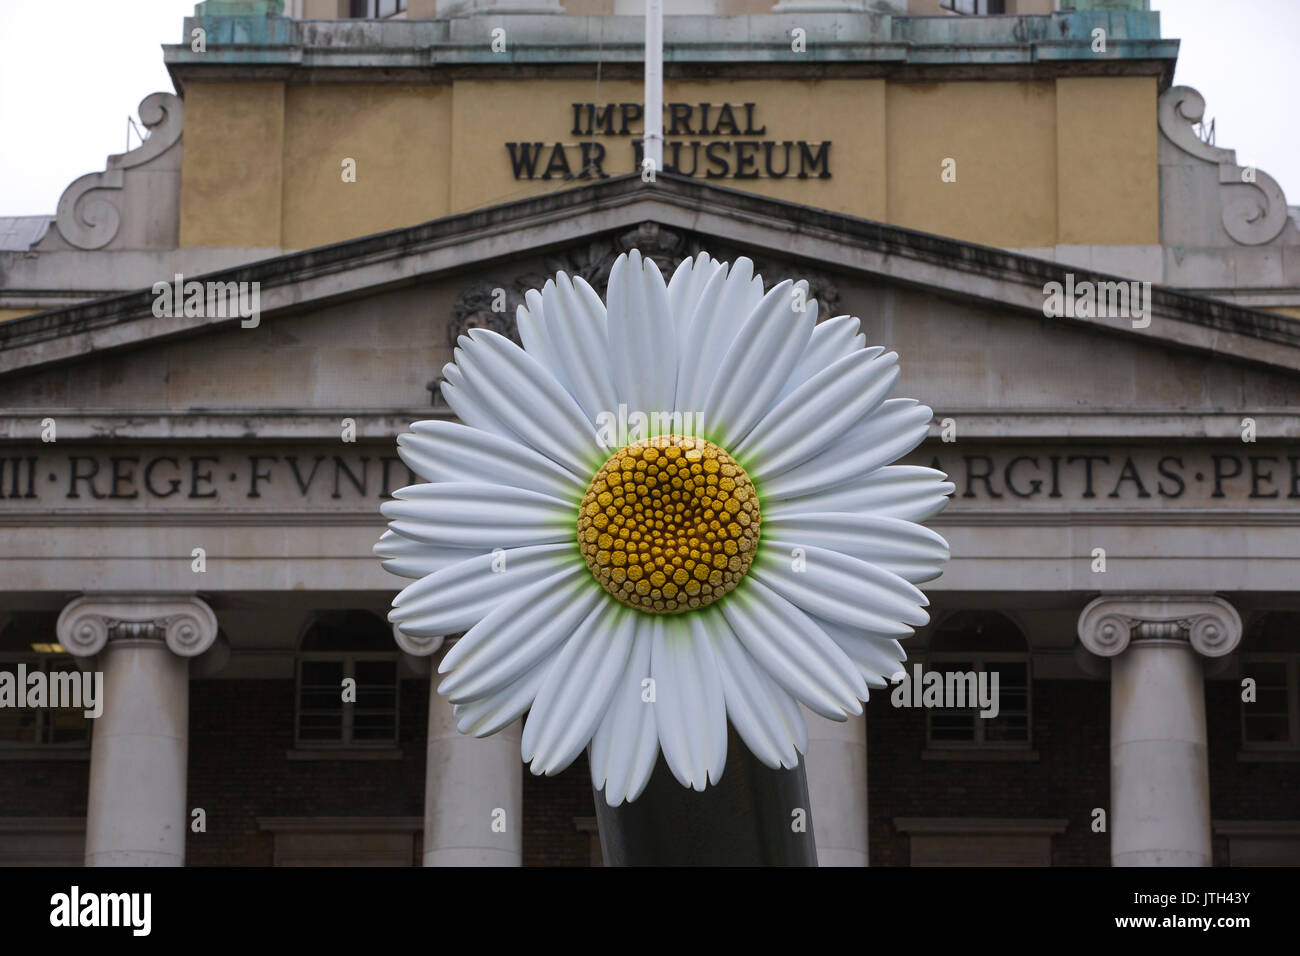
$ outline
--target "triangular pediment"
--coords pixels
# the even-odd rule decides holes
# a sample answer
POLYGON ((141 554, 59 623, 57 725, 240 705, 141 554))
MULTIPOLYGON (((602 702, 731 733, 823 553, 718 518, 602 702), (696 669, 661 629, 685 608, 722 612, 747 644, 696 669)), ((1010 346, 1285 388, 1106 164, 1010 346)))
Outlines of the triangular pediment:
POLYGON ((184 306, 160 310, 158 287, 0 323, 0 377, 7 405, 145 413, 187 409, 418 409, 433 402, 429 389, 462 329, 484 324, 509 334, 523 293, 561 269, 588 279, 602 293, 616 255, 633 247, 656 259, 665 273, 701 249, 720 259, 749 255, 768 282, 806 277, 823 315, 860 315, 869 340, 901 351, 910 392, 940 410, 975 412, 1014 409, 1046 415, 1101 407, 1141 414, 1145 408, 1231 409, 1293 405, 1300 389, 1300 321, 1156 287, 1150 290, 1145 316, 1044 315, 1052 282, 1068 290, 1119 280, 1012 253, 666 176, 653 185, 626 177, 262 261, 185 281, 259 284, 257 325, 233 312, 186 316, 184 306))

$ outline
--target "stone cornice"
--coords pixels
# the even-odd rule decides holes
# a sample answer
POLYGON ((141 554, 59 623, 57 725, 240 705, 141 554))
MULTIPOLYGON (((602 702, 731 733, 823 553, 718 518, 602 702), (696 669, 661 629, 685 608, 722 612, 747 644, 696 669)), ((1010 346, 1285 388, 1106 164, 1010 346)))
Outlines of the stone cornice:
MULTIPOLYGON (((1155 75, 1162 90, 1170 84, 1179 41, 1160 38, 1158 14, 1114 11, 1076 11, 1011 17, 901 17, 871 13, 840 14, 807 12, 708 17, 667 15, 663 22, 666 77, 741 76, 781 77, 886 76, 900 80, 1049 78, 1058 75, 1155 75), (1092 51, 1092 30, 1106 30, 1106 53, 1092 51), (806 30, 806 49, 792 50, 791 29, 806 30)), ((277 17, 192 17, 185 20, 183 43, 164 47, 166 64, 178 91, 190 80, 275 80, 293 82, 445 83, 460 78, 589 77, 598 62, 606 79, 641 78, 644 38, 642 17, 508 14, 493 11, 490 15, 438 20, 294 20, 277 17), (506 28, 507 51, 494 53, 489 43, 491 27, 506 28), (206 50, 194 52, 189 41, 197 28, 205 31, 206 50)))
MULTIPOLYGON (((1071 271, 1079 281, 1120 282, 1127 280, 1024 255, 804 206, 667 174, 648 185, 632 174, 585 185, 190 278, 206 281, 260 282, 262 321, 384 288, 427 281, 429 277, 487 267, 499 268, 522 255, 590 242, 592 235, 625 230, 647 222, 690 233, 700 242, 761 251, 819 270, 844 272, 929 290, 938 296, 985 304, 1042 320, 1046 286, 1071 271)), ((0 375, 75 359, 88 354, 233 326, 239 319, 153 316, 153 291, 141 290, 0 323, 0 375)), ((1250 363, 1300 372, 1300 320, 1152 286, 1150 324, 1137 330, 1127 318, 1075 318, 1067 324, 1250 363)))
MULTIPOLYGON (((363 409, 282 408, 126 408, 90 411, 76 408, 43 407, 38 411, 0 410, 0 455, 5 441, 23 442, 38 441, 45 416, 56 419, 60 440, 249 442, 267 440, 338 440, 341 419, 350 417, 355 422, 357 439, 389 442, 414 420, 451 418, 450 408, 440 405, 363 409)), ((1131 408, 1045 408, 1023 409, 935 407, 928 438, 939 438, 945 417, 958 421, 963 439, 999 442, 1066 438, 1074 441, 1113 444, 1130 440, 1177 439, 1192 444, 1219 441, 1240 441, 1243 415, 1255 418, 1259 433, 1273 439, 1300 439, 1300 420, 1294 408, 1278 406, 1251 408, 1230 412, 1156 408, 1137 411, 1131 408)))
POLYGON ((1238 612, 1227 601, 1212 595, 1114 595, 1099 597, 1085 607, 1078 620, 1078 635, 1083 646, 1093 654, 1103 657, 1114 657, 1122 653, 1133 643, 1156 642, 1185 642, 1203 656, 1214 658, 1226 656, 1238 646, 1242 635, 1242 623, 1238 612))
POLYGON ((148 640, 164 642, 173 653, 186 658, 196 657, 208 650, 216 640, 218 628, 215 615, 206 603, 192 595, 166 596, 125 593, 117 594, 87 595, 73 600, 60 614, 56 627, 59 643, 73 656, 87 658, 99 654, 110 641, 148 640))

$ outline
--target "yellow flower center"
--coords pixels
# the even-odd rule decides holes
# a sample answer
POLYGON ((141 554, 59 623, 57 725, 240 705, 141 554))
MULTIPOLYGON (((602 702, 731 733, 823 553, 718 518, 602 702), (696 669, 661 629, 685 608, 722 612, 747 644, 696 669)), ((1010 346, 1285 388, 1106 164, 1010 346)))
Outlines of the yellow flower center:
POLYGON ((674 614, 709 605, 737 586, 749 568, 759 536, 760 518, 757 494, 749 477, 729 454, 705 439, 668 435, 631 443, 610 456, 590 483, 579 510, 577 529, 580 548, 588 567, 602 587, 623 604, 650 613, 674 614))

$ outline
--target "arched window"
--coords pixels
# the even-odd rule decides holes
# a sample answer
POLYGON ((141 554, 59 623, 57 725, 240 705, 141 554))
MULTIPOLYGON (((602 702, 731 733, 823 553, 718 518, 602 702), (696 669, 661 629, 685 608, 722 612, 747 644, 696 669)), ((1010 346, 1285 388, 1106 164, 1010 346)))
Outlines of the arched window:
POLYGON ((306 748, 391 748, 398 743, 399 690, 398 666, 399 656, 389 627, 380 617, 365 610, 321 612, 304 635, 298 657, 295 727, 295 746, 306 748))
POLYGON ((1300 612, 1268 612, 1251 626, 1242 645, 1242 678, 1254 680, 1254 699, 1242 701, 1242 739, 1244 748, 1254 750, 1300 750, 1300 612))
MULTIPOLYGON (((58 612, 19 611, 11 614, 7 623, 0 631, 0 748, 83 749, 89 744, 90 722, 84 715, 86 707, 68 708, 45 706, 17 707, 20 678, 25 687, 22 697, 27 699, 32 686, 29 676, 40 673, 47 704, 53 702, 50 692, 56 685, 52 675, 64 675, 75 680, 78 693, 86 686, 76 662, 57 642, 56 626, 58 612)), ((71 681, 56 682, 72 690, 71 681)))
POLYGON ((996 685, 996 716, 981 716, 981 706, 927 708, 927 746, 932 749, 1029 749, 1031 736, 1030 711, 1031 672, 1027 641, 1016 625, 1003 615, 994 612, 965 611, 949 616, 933 634, 926 658, 926 671, 943 673, 946 686, 978 686, 991 692, 996 685))

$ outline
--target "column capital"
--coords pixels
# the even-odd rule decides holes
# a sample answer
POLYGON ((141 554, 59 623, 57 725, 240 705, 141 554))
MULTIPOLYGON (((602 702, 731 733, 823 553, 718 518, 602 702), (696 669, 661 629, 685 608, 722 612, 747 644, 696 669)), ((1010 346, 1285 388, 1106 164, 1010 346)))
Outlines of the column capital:
POLYGON ((430 657, 436 654, 448 640, 447 636, 419 637, 410 635, 400 630, 399 624, 393 623, 392 628, 394 639, 400 650, 407 654, 417 658, 430 657))
POLYGON ((217 621, 211 607, 194 595, 157 595, 134 593, 84 595, 70 602, 60 615, 56 627, 59 643, 71 654, 78 657, 91 657, 102 651, 109 641, 144 640, 162 641, 176 655, 186 658, 196 657, 210 648, 217 637, 217 621))
POLYGON ((1089 603, 1080 614, 1077 629, 1081 643, 1089 652, 1102 657, 1114 657, 1122 653, 1134 642, 1183 642, 1203 656, 1214 658, 1229 655, 1238 645, 1242 635, 1242 624, 1238 612, 1225 600, 1213 595, 1196 594, 1180 595, 1105 595, 1089 603))

